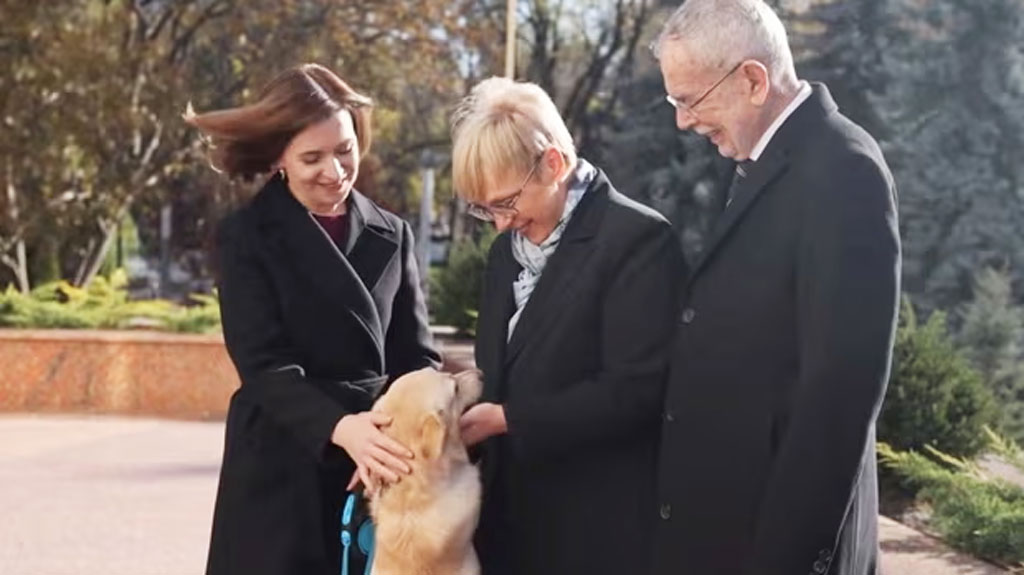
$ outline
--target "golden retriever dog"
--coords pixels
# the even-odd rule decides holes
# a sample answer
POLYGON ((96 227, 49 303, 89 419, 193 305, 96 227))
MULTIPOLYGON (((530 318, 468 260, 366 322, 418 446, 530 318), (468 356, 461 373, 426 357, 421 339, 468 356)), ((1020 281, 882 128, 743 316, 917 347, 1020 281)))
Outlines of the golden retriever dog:
POLYGON ((373 490, 369 505, 375 526, 375 545, 372 575, 479 575, 480 569, 472 541, 479 517, 481 487, 478 469, 471 463, 460 435, 459 419, 464 410, 479 399, 481 389, 480 372, 472 371, 451 375, 428 368, 410 373, 396 380, 389 389, 374 405, 373 410, 391 416, 392 421, 384 430, 388 435, 409 448, 415 455, 409 463, 413 471, 395 483, 373 490))

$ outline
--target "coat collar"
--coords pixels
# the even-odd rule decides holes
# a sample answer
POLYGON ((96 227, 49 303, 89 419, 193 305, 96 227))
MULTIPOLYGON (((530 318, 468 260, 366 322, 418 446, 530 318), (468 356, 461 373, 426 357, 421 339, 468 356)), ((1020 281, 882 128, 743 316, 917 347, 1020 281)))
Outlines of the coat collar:
POLYGON ((753 204, 770 183, 786 171, 794 155, 801 146, 808 145, 807 136, 830 115, 839 109, 824 84, 812 83, 812 95, 781 125, 757 162, 752 163, 747 170, 747 175, 737 187, 733 201, 723 212, 712 229, 709 242, 693 268, 688 283, 692 283, 712 259, 753 204))
POLYGON ((276 176, 270 179, 254 200, 253 206, 259 218, 263 239, 278 257, 295 265, 296 272, 310 278, 327 304, 346 310, 361 326, 379 352, 380 370, 384 370, 384 328, 381 318, 388 303, 382 298, 375 298, 373 291, 399 247, 400 237, 397 229, 369 199, 353 189, 349 206, 351 215, 349 240, 344 252, 338 248, 305 207, 298 202, 280 177, 276 176))
POLYGON ((351 192, 350 211, 350 232, 345 252, 347 258, 368 289, 373 290, 382 276, 392 258, 397 252, 401 243, 401 230, 385 217, 382 210, 358 191, 354 190, 351 192))
POLYGON ((508 324, 515 307, 512 285, 521 268, 512 255, 510 234, 505 233, 495 239, 488 265, 485 288, 487 296, 482 303, 477 330, 476 356, 480 367, 486 375, 484 382, 483 401, 499 402, 499 393, 504 375, 504 366, 507 349, 507 340, 508 324))
MULTIPOLYGON (((599 230, 613 190, 610 182, 604 173, 598 169, 598 173, 588 188, 565 230, 559 245, 547 264, 525 308, 508 345, 504 358, 505 363, 513 362, 524 348, 560 316, 577 288, 581 270, 594 252, 594 238, 599 230)), ((508 316, 504 316, 505 329, 501 337, 506 337, 508 316)), ((518 270, 518 265, 509 253, 509 258, 518 270)), ((512 289, 510 280, 507 289, 512 289)))
POLYGON ((380 208, 357 190, 352 190, 349 204, 350 210, 350 230, 349 239, 344 252, 350 254, 365 230, 393 241, 398 237, 398 230, 384 216, 380 208))

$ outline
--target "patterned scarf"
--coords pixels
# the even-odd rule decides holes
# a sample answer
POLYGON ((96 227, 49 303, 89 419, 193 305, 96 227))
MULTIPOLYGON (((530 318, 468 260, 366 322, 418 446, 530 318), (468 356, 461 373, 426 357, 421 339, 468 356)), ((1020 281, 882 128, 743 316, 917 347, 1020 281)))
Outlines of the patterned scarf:
POLYGON ((580 158, 568 189, 565 205, 560 219, 553 231, 540 245, 535 245, 517 231, 513 231, 511 241, 513 257, 523 268, 513 283, 514 297, 517 309, 509 321, 508 338, 510 340, 525 307, 538 282, 551 255, 556 251, 563 233, 577 206, 597 174, 597 170, 590 163, 580 158))

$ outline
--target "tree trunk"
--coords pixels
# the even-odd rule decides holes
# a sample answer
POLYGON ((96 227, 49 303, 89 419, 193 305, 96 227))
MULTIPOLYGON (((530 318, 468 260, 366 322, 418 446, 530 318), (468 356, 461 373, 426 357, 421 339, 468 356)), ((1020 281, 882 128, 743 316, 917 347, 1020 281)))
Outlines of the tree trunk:
POLYGON ((31 289, 28 275, 26 247, 21 231, 17 229, 20 224, 20 214, 18 204, 17 191, 13 181, 13 169, 9 157, 5 165, 6 171, 6 192, 8 204, 9 217, 15 229, 13 233, 14 237, 12 241, 14 250, 14 257, 4 253, 3 262, 11 268, 15 275, 19 290, 23 293, 28 293, 31 289))
POLYGON ((79 264, 75 274, 73 285, 78 286, 84 285, 84 279, 90 266, 91 259, 96 245, 96 241, 95 238, 90 238, 88 244, 85 249, 84 254, 79 264))
MULTIPOLYGON (((76 286, 85 287, 95 278, 116 238, 120 223, 128 213, 129 208, 139 191, 151 185, 150 180, 154 179, 155 174, 150 171, 154 156, 161 143, 163 124, 153 113, 146 113, 153 126, 153 133, 147 137, 140 127, 136 129, 133 137, 132 156, 138 159, 127 185, 129 190, 119 207, 111 218, 102 217, 97 221, 102 234, 101 241, 94 251, 90 249, 76 277, 76 286)), ((147 82, 146 76, 140 71, 137 75, 131 103, 131 108, 141 115, 139 100, 142 88, 147 82)), ((89 245, 96 245, 92 241, 89 245)))
POLYGON ((115 220, 100 220, 98 223, 103 237, 98 245, 94 241, 90 241, 90 246, 97 246, 93 249, 89 250, 77 275, 75 285, 79 287, 86 287, 95 278, 103 264, 117 236, 118 224, 124 216, 126 210, 123 208, 118 211, 115 220))

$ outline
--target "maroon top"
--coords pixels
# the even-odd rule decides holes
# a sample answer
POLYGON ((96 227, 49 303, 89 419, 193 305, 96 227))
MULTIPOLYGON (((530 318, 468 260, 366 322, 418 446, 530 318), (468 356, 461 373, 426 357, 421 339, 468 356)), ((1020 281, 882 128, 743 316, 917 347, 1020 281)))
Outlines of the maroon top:
POLYGON ((345 214, 334 216, 325 216, 313 214, 316 220, 332 239, 340 251, 344 253, 348 238, 350 225, 349 224, 348 209, 345 214))

